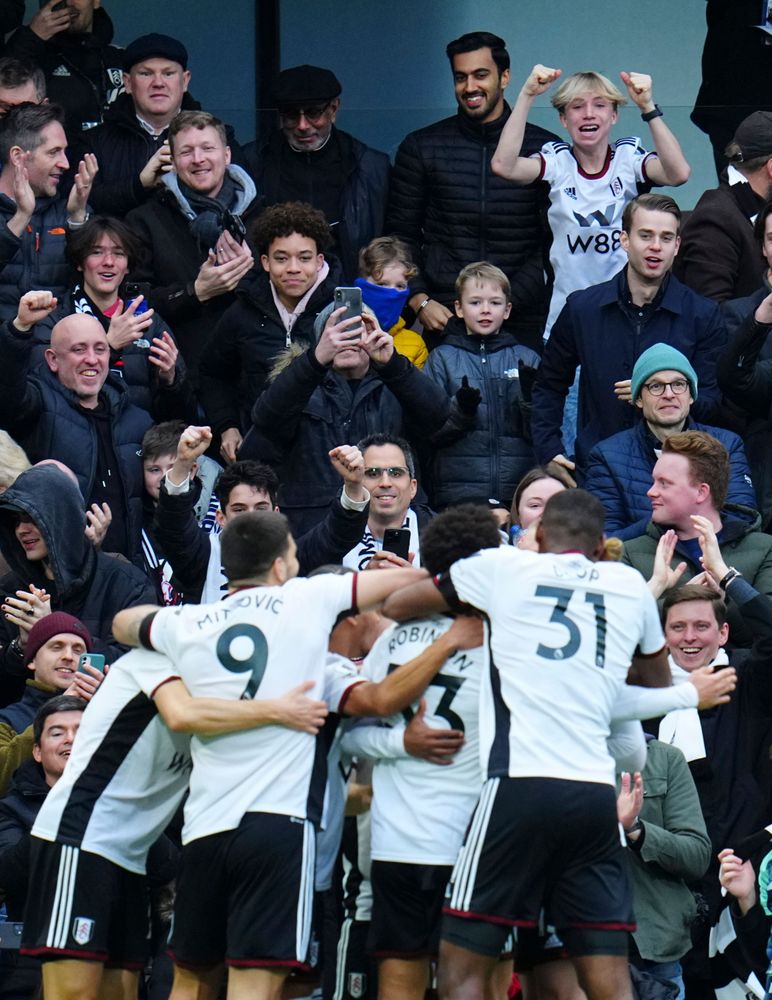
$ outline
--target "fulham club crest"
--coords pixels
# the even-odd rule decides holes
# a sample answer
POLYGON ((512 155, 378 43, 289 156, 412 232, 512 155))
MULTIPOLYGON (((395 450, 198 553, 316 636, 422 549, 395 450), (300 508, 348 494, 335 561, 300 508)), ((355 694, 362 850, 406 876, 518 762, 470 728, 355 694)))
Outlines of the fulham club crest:
POLYGON ((94 920, 83 917, 76 917, 73 924, 72 936, 79 945, 84 945, 92 940, 94 931, 94 920))
POLYGON ((353 972, 348 974, 348 991, 351 997, 356 1000, 365 996, 366 988, 366 974, 359 972, 353 972))

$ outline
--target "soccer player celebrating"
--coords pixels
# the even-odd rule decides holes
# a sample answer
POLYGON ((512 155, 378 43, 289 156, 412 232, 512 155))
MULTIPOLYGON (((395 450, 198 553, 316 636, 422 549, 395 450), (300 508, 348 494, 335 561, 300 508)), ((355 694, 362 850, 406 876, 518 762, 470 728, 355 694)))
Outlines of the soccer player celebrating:
POLYGON ((633 1000, 627 967, 627 932, 633 925, 631 893, 618 834, 613 762, 606 745, 614 703, 632 662, 635 678, 652 686, 667 686, 670 679, 657 607, 642 578, 636 580, 618 563, 597 561, 603 552, 603 507, 585 491, 567 491, 550 498, 537 533, 541 554, 504 547, 486 550, 455 564, 438 582, 421 581, 387 601, 383 611, 392 617, 471 604, 489 617, 491 666, 481 692, 480 719, 481 758, 487 765, 487 778, 454 871, 446 904, 440 952, 440 994, 443 1000, 469 1000, 483 997, 510 926, 536 927, 543 907, 550 914, 575 964, 580 982, 590 1000, 633 1000))

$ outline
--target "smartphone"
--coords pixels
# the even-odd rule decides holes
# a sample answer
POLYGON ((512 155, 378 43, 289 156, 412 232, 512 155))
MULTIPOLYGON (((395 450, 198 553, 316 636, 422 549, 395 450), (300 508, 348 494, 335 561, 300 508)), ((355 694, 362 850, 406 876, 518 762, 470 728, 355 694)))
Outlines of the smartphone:
POLYGON ((80 655, 78 665, 77 672, 81 673, 85 673, 84 666, 90 666, 104 674, 105 660, 105 656, 102 654, 85 652, 80 655))
POLYGON ((238 243, 242 245, 246 237, 246 228, 241 218, 238 214, 234 214, 230 212, 226 212, 224 216, 224 228, 233 238, 238 243))
MULTIPOLYGON (((361 317, 363 308, 362 301, 362 292, 360 287, 336 287, 334 291, 334 308, 337 309, 343 306, 346 306, 347 311, 338 318, 338 323, 348 319, 361 317)), ((360 333, 352 334, 352 339, 360 340, 360 333)))
POLYGON ((143 300, 136 309, 135 315, 141 315, 148 311, 150 307, 148 301, 150 287, 148 283, 140 282, 127 282, 125 285, 126 307, 127 309, 137 297, 143 296, 143 300))
POLYGON ((404 560, 408 559, 410 540, 410 530, 407 528, 385 529, 383 541, 383 551, 391 552, 404 560))

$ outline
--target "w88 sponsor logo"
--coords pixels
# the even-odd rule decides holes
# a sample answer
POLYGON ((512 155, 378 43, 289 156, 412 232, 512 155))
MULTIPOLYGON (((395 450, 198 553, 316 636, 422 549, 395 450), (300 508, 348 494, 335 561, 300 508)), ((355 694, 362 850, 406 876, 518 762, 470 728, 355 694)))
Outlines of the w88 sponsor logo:
POLYGON ((573 238, 566 233, 567 246, 571 254, 594 252, 600 254, 614 253, 620 248, 620 242, 621 230, 616 229, 611 232, 588 233, 584 236, 578 234, 573 238))

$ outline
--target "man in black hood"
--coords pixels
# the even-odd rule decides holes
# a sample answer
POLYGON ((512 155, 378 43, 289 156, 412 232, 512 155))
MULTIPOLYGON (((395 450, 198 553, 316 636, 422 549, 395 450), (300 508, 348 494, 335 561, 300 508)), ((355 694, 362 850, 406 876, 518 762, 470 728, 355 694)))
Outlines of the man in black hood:
POLYGON ((101 9, 101 0, 68 0, 64 8, 55 0, 48 0, 27 25, 20 27, 6 43, 5 54, 34 62, 44 70, 49 98, 63 106, 66 112, 68 133, 72 139, 80 132, 92 128, 101 122, 104 111, 122 90, 122 51, 112 44, 113 24, 106 12, 101 9))
POLYGON ((56 466, 43 465, 28 469, 0 498, 0 550, 12 571, 0 580, 0 592, 5 596, 0 623, 0 703, 6 704, 15 699, 22 690, 25 673, 24 650, 29 632, 36 621, 54 611, 63 610, 81 620, 93 638, 93 651, 102 653, 110 663, 126 650, 112 638, 112 618, 120 609, 156 600, 154 589, 142 572, 127 562, 98 552, 84 535, 85 518, 84 501, 76 483, 56 466))

